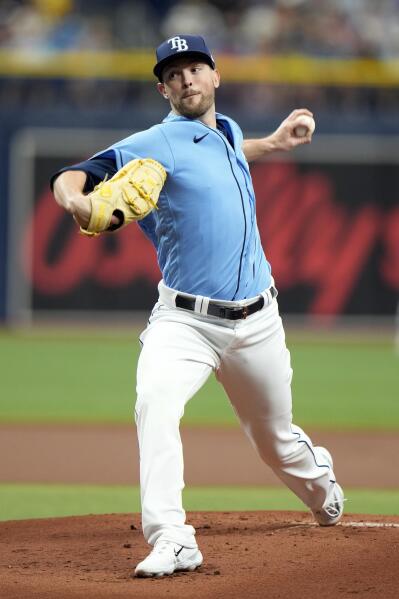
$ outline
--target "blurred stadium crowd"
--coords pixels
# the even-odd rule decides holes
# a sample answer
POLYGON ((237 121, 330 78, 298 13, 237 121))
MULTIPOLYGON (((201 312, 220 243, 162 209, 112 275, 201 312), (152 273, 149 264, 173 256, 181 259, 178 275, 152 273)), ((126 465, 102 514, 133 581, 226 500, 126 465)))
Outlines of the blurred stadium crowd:
POLYGON ((49 50, 78 48, 95 49, 151 47, 161 39, 182 32, 206 34, 209 43, 215 51, 242 53, 279 53, 296 52, 320 56, 356 57, 360 56, 391 57, 399 54, 399 0, 146 0, 2 0, 0 7, 0 47, 7 48, 49 50))
MULTIPOLYGON (((0 0, 0 50, 16 50, 43 53, 66 50, 152 49, 163 39, 180 32, 204 34, 214 53, 273 55, 300 54, 313 57, 359 58, 368 57, 384 60, 399 56, 399 0, 87 0, 0 0)), ((254 104, 257 111, 284 111, 298 104, 311 103, 313 107, 326 113, 346 108, 355 113, 393 112, 399 108, 398 90, 385 87, 379 89, 346 87, 294 86, 270 86, 251 84, 242 92, 242 86, 228 85, 229 103, 239 105, 243 109, 254 104)), ((105 108, 114 101, 119 106, 129 105, 133 96, 138 107, 152 101, 147 93, 148 85, 128 81, 110 82, 82 81, 38 82, 2 77, 0 81, 0 107, 15 106, 23 102, 25 107, 60 105, 77 107, 105 108)))

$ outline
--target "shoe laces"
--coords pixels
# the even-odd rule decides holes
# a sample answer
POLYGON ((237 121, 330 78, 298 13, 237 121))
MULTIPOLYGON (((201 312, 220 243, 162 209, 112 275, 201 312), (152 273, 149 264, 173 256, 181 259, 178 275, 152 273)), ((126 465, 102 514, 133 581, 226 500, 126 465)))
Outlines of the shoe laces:
POLYGON ((341 507, 339 502, 334 502, 325 507, 324 510, 327 513, 329 517, 333 518, 338 517, 341 511, 341 507))
POLYGON ((338 517, 341 513, 343 509, 343 506, 344 502, 348 499, 344 498, 341 499, 335 498, 331 503, 327 505, 324 509, 328 516, 332 518, 338 517))

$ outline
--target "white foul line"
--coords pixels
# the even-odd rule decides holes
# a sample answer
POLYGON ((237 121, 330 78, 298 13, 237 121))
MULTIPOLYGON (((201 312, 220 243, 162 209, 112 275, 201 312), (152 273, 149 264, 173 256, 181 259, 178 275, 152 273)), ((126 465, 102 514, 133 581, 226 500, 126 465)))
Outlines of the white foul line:
MULTIPOLYGON (((340 522, 335 525, 341 527, 346 527, 350 528, 354 527, 361 528, 399 528, 399 523, 387 522, 382 522, 360 521, 346 521, 344 522, 340 522)), ((319 524, 316 522, 310 522, 312 523, 295 524, 291 527, 299 527, 308 526, 312 527, 319 528, 319 524)))
POLYGON ((350 522, 343 522, 339 523, 339 526, 350 527, 356 527, 377 528, 399 528, 399 523, 385 522, 377 522, 357 521, 350 522))

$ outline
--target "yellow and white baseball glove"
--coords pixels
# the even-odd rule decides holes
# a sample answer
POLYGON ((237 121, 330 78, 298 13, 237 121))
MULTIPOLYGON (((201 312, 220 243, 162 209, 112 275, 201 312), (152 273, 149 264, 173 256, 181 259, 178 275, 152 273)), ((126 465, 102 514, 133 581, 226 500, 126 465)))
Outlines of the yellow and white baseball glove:
POLYGON ((87 228, 79 228, 83 235, 94 236, 107 231, 117 230, 133 221, 141 220, 156 208, 160 193, 166 180, 166 171, 160 163, 150 158, 136 159, 129 162, 123 167, 109 180, 105 180, 95 187, 93 191, 87 196, 91 204, 91 216, 87 228), (111 225, 112 215, 116 215, 120 221, 119 225, 111 225))

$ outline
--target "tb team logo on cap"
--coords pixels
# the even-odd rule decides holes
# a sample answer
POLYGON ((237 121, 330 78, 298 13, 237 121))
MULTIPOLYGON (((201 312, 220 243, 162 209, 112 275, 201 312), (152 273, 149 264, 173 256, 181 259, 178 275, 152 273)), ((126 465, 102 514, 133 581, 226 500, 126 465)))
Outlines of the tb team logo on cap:
POLYGON ((173 50, 177 50, 177 52, 189 50, 188 45, 186 39, 177 36, 170 39, 166 41, 168 42, 166 43, 171 44, 171 49, 173 50))
POLYGON ((179 53, 184 53, 184 57, 192 56, 195 60, 200 60, 206 63, 213 69, 215 69, 215 62, 202 36, 186 34, 178 34, 164 41, 156 50, 156 56, 157 62, 153 70, 154 74, 162 81, 162 71, 170 61, 174 60, 179 53))

